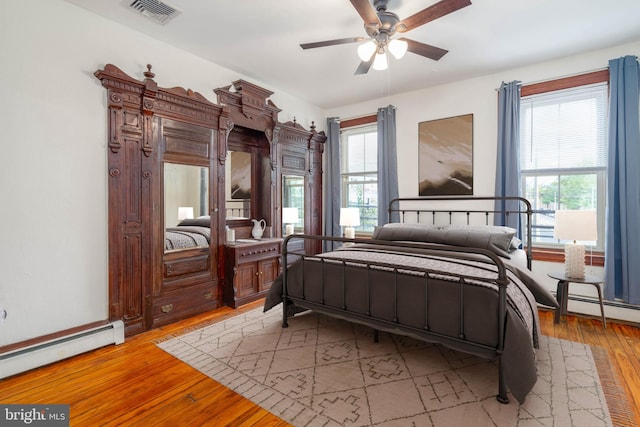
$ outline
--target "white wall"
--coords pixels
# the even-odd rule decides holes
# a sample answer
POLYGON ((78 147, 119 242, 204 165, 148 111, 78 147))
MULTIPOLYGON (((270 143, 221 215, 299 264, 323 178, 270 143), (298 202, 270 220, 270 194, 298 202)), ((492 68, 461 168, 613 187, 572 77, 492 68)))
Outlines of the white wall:
MULTIPOLYGON (((640 41, 633 43, 557 60, 454 83, 398 95, 385 97, 372 101, 336 108, 329 111, 327 116, 349 118, 375 113, 377 108, 391 104, 397 107, 396 111, 399 173, 399 197, 418 197, 418 122, 461 115, 470 113, 474 115, 474 195, 494 195, 497 134, 497 89, 503 81, 507 82, 518 80, 526 84, 607 68, 609 59, 640 54, 640 41)), ((534 262, 533 270, 547 286, 555 291, 556 282, 546 276, 547 272, 562 270, 562 265, 554 263, 534 262)), ((607 307, 606 312, 609 316, 640 322, 640 312, 607 307)), ((599 307, 570 301, 568 309, 593 314, 599 314, 599 307)), ((571 284, 570 293, 582 293, 596 296, 594 287, 582 287, 571 284)), ((603 268, 589 267, 588 274, 604 277, 603 268)))
POLYGON ((272 101, 281 109, 280 121, 290 121, 294 116, 306 129, 314 119, 320 131, 326 124, 322 110, 289 95, 116 24, 61 0, 0 1, 0 139, 0 195, 1 199, 0 222, 3 226, 0 248, 0 307, 7 309, 8 317, 0 329, 0 346, 17 342, 107 318, 108 312, 106 124, 106 91, 92 73, 110 62, 140 81, 147 63, 151 63, 160 87, 182 86, 199 92, 211 101, 217 102, 213 90, 243 78, 273 91, 272 101))

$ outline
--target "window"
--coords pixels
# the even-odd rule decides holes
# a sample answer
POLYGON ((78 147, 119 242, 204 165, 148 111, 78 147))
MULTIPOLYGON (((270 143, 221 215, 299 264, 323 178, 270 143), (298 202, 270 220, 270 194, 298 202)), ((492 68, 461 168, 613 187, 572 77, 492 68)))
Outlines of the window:
POLYGON ((342 207, 357 207, 360 211, 360 226, 356 228, 356 232, 367 233, 372 233, 378 223, 377 150, 377 124, 341 130, 341 142, 340 146, 342 195, 342 207))
POLYGON ((532 224, 534 245, 555 245, 563 243, 553 238, 554 212, 560 209, 597 210, 598 242, 583 242, 603 250, 604 244, 605 194, 606 184, 608 91, 607 82, 601 82, 521 97, 520 128, 521 135, 520 146, 521 190, 523 195, 531 201, 535 213, 532 224))

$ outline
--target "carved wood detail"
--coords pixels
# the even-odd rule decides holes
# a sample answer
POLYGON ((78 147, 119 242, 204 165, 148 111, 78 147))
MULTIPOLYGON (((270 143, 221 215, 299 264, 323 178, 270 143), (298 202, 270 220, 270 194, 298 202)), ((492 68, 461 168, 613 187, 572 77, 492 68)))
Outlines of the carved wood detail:
POLYGON ((261 131, 272 130, 277 121, 277 116, 280 111, 272 102, 266 99, 274 93, 265 89, 243 80, 238 80, 233 83, 234 92, 231 91, 231 86, 219 88, 214 90, 220 104, 226 106, 236 125, 240 125, 247 128, 261 131))
POLYGON ((304 157, 300 157, 288 155, 283 155, 282 162, 282 167, 286 168, 298 170, 304 173, 305 169, 306 162, 304 157))

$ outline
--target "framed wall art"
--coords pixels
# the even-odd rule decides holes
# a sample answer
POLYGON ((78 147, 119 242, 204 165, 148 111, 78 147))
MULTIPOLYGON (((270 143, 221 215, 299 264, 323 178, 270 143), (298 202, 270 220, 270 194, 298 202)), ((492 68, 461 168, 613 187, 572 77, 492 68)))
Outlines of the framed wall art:
POLYGON ((422 122, 419 123, 419 196, 450 195, 473 195, 473 114, 452 117, 422 122))

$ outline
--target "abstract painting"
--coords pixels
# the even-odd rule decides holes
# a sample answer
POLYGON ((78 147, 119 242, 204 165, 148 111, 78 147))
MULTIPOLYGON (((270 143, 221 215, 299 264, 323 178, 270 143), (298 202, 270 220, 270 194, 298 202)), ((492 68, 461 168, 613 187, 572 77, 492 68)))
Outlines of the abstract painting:
POLYGON ((423 122, 419 122, 419 196, 450 195, 473 195, 473 114, 459 116, 423 122))

